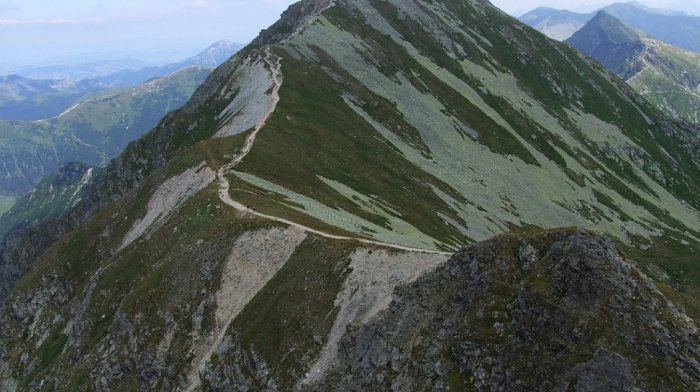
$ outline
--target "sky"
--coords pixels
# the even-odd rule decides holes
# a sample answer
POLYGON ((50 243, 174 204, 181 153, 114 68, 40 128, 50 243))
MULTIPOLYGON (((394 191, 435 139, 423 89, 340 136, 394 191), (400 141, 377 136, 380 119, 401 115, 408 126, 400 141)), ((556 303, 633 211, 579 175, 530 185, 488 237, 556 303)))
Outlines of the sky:
POLYGON ((57 0, 0 0, 0 66, 26 65, 76 63, 92 60, 122 58, 142 58, 151 62, 163 62, 183 59, 199 52, 215 41, 226 39, 245 44, 256 36, 260 30, 275 22, 293 0, 57 0))
MULTIPOLYGON (((183 59, 199 52, 215 41, 226 39, 246 44, 262 29, 273 23, 294 0, 58 0, 0 0, 0 71, 14 68, 54 64, 75 64, 104 59, 138 59, 155 65, 183 59)), ((570 9, 578 11, 588 11, 615 1, 585 0, 491 0, 496 5, 516 16, 539 6, 570 9)), ((700 0, 642 0, 646 4, 673 9, 683 9, 700 14, 700 0)))

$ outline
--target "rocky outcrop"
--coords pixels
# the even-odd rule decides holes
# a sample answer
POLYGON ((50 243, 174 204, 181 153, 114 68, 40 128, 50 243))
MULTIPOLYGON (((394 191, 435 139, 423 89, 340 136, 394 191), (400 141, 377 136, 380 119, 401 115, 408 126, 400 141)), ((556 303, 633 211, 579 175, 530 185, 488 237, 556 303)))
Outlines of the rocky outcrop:
POLYGON ((258 37, 252 42, 255 44, 274 44, 279 43, 284 40, 295 34, 321 12, 334 4, 335 0, 304 0, 293 4, 284 12, 279 20, 269 28, 262 31, 258 37))
POLYGON ((633 265, 621 258, 609 238, 577 230, 562 230, 525 236, 505 235, 460 251, 443 267, 411 284, 398 288, 389 309, 366 325, 353 329, 341 340, 340 362, 317 388, 323 390, 502 390, 513 391, 546 390, 554 391, 647 390, 684 391, 700 388, 700 347, 696 327, 681 313, 666 301, 654 287, 633 265))
POLYGON ((11 233, 5 237, 0 246, 0 304, 4 300, 14 286, 31 267, 39 256, 64 235, 71 230, 72 225, 65 222, 53 219, 49 219, 37 225, 31 226, 18 232, 11 233))

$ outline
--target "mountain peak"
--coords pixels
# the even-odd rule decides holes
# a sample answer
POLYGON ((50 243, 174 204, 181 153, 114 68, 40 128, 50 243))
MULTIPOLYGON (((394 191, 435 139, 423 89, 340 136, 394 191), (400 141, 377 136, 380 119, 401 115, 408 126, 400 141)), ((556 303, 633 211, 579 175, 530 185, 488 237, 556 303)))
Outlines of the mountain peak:
POLYGON ((182 64, 193 65, 198 65, 208 67, 216 67, 228 59, 242 47, 242 45, 236 43, 228 40, 222 40, 214 43, 198 54, 182 62, 182 64))
POLYGON ((698 123, 698 98, 695 92, 700 78, 700 68, 697 64, 700 57, 696 52, 685 50, 659 40, 651 38, 627 25, 613 16, 601 11, 579 32, 566 42, 600 62, 627 82, 636 90, 644 95, 649 101, 672 117, 679 118, 692 122, 698 123))
POLYGON ((599 11, 590 22, 586 25, 582 31, 583 34, 587 33, 583 30, 589 29, 593 30, 598 29, 605 33, 610 41, 615 43, 632 42, 636 42, 640 40, 644 37, 643 33, 626 24, 619 19, 604 11, 599 11))
POLYGON ((326 9, 334 5, 336 0, 303 0, 289 6, 287 10, 283 12, 280 19, 270 27, 262 31, 258 37, 252 42, 255 44, 271 44, 278 43, 295 34, 316 16, 326 9))
POLYGON ((625 24, 618 19, 604 11, 600 11, 585 26, 565 42, 578 49, 582 52, 594 58, 607 68, 617 73, 625 64, 627 60, 644 49, 642 40, 644 34, 625 24))

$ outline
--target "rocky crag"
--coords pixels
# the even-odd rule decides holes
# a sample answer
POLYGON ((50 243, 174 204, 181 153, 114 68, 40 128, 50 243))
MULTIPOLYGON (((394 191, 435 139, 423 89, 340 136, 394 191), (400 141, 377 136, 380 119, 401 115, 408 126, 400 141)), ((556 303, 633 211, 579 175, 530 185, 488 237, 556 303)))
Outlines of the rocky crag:
POLYGON ((323 390, 502 390, 519 391, 542 390, 562 391, 645 390, 685 391, 700 388, 700 345, 695 324, 661 295, 650 281, 619 255, 609 238, 577 230, 564 230, 524 235, 505 235, 460 251, 436 271, 424 276, 414 283, 399 287, 388 310, 366 324, 350 329, 340 342, 338 365, 322 383, 323 390))

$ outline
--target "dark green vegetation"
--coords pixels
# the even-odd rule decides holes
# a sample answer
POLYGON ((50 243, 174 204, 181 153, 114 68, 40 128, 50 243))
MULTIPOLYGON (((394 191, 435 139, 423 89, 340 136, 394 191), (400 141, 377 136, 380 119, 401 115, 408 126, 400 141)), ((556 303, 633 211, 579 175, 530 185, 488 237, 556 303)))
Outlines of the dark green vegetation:
MULTIPOLYGON (((115 253, 124 235, 144 212, 152 191, 163 181, 200 161, 215 164, 221 153, 234 151, 241 140, 231 138, 223 142, 195 145, 143 182, 140 187, 99 212, 91 221, 67 236, 42 256, 37 269, 28 274, 18 287, 18 292, 31 291, 50 275, 53 295, 40 291, 29 297, 14 297, 8 300, 23 304, 20 315, 38 305, 50 312, 76 321, 68 336, 57 335, 44 342, 36 353, 29 357, 25 375, 19 382, 21 388, 30 388, 38 380, 52 374, 61 375, 50 379, 45 387, 70 390, 92 390, 96 387, 92 380, 103 371, 121 368, 122 376, 113 386, 124 390, 137 389, 143 377, 153 377, 153 364, 145 357, 135 356, 146 348, 156 350, 164 334, 170 330, 174 334, 167 351, 167 361, 175 366, 178 373, 186 373, 190 364, 186 347, 192 344, 191 312, 203 303, 206 311, 200 327, 203 335, 214 328, 210 314, 215 303, 202 302, 201 292, 216 292, 221 280, 222 261, 226 259, 238 234, 259 228, 270 227, 270 223, 238 218, 235 212, 220 202, 213 186, 192 197, 176 211, 167 223, 149 235, 149 241, 137 241, 119 253, 115 253), (119 346, 118 356, 134 354, 132 365, 125 369, 111 350, 119 346), (79 303, 78 307, 65 306, 70 302, 79 303), (95 231, 104 235, 94 236, 95 231)), ((19 339, 11 344, 18 348, 43 338, 33 333, 26 319, 13 327, 6 323, 2 334, 13 334, 19 339)), ((34 319, 55 329, 59 319, 41 321, 34 319)), ((15 355, 6 349, 3 355, 15 355)))
MULTIPOLYGON (((282 390, 291 390, 294 386, 294 380, 302 379, 307 371, 310 359, 318 356, 333 325, 338 308, 334 306, 335 298, 347 276, 350 254, 357 248, 357 244, 350 242, 342 243, 312 236, 300 245, 287 263, 245 308, 232 325, 232 333, 240 344, 258 355, 269 365, 272 373, 271 377, 280 381, 278 387, 282 390)), ((231 360, 227 358, 218 358, 219 362, 225 364, 231 360)))
POLYGON ((637 91, 653 104, 672 117, 695 123, 699 123, 700 105, 700 94, 697 89, 700 84, 700 54, 682 49, 651 38, 625 24, 611 15, 601 12, 584 27, 570 38, 566 42, 598 61, 607 68, 625 80, 637 91))
MULTIPOLYGON (((315 68, 308 68, 307 64, 295 63, 291 56, 283 56, 285 82, 280 93, 280 102, 273 116, 256 140, 253 151, 237 169, 244 171, 250 170, 261 177, 273 180, 286 188, 311 197, 325 204, 346 210, 381 226, 385 224, 382 218, 364 211, 356 204, 344 198, 316 176, 337 180, 366 195, 377 195, 380 201, 397 209, 401 217, 433 237, 453 246, 458 246, 461 235, 457 232, 446 228, 443 221, 436 215, 421 214, 421 210, 428 204, 432 209, 460 219, 451 212, 449 206, 432 192, 431 184, 458 199, 462 198, 442 182, 405 162, 400 152, 374 133, 370 125, 343 103, 341 95, 344 88, 323 73, 321 67, 334 64, 322 64, 315 68)), ((378 99, 356 81, 352 88, 362 91, 370 99, 378 99)), ((402 116, 393 109, 391 115, 402 116)))
POLYGON ((36 188, 17 200, 4 214, 0 215, 0 238, 4 237, 9 231, 22 229, 32 223, 48 219, 62 216, 72 210, 85 195, 93 184, 97 181, 100 169, 80 163, 69 163, 57 171, 44 178, 36 188))
POLYGON ((209 73, 208 69, 191 67, 161 79, 154 80, 136 87, 121 89, 102 94, 84 102, 57 117, 46 120, 29 122, 0 120, 0 168, 5 175, 0 179, 0 194, 19 196, 33 188, 46 175, 56 170, 66 163, 76 161, 101 166, 120 153, 128 143, 152 129, 165 114, 183 105, 209 73))

